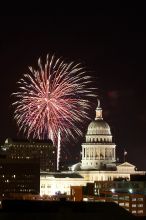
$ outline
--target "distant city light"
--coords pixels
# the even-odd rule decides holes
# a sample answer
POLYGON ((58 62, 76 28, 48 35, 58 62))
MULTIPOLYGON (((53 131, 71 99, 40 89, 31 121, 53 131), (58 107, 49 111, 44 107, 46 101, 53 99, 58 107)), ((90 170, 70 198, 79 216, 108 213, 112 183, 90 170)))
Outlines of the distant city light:
POLYGON ((113 187, 111 190, 112 193, 115 193, 115 189, 113 187))
POLYGON ((129 193, 133 193, 133 189, 131 188, 127 191, 129 191, 129 193))

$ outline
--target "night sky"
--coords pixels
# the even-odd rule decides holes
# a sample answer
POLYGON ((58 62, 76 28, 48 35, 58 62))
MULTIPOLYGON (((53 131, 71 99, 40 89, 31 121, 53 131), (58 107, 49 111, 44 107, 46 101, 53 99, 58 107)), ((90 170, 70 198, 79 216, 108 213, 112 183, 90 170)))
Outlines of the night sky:
MULTIPOLYGON (((117 146, 117 155, 122 163, 124 147, 128 153, 127 160, 135 165, 140 169, 146 169, 146 102, 145 98, 146 92, 145 81, 146 67, 146 43, 145 20, 144 8, 140 10, 136 6, 132 8, 118 8, 116 13, 110 14, 107 10, 103 9, 97 11, 96 16, 45 16, 47 17, 39 16, 0 16, 0 25, 1 29, 0 36, 0 98, 1 102, 0 109, 0 143, 2 144, 7 137, 19 137, 17 128, 13 119, 13 110, 11 106, 12 100, 11 93, 16 91, 16 83, 21 76, 28 71, 28 66, 36 67, 38 57, 45 58, 47 53, 55 53, 58 57, 62 56, 70 61, 82 62, 91 72, 96 79, 95 83, 98 88, 98 94, 100 98, 104 113, 104 119, 110 124, 115 143, 117 146)), ((66 157, 71 161, 76 161, 80 151, 80 143, 84 140, 81 138, 77 144, 70 144, 70 146, 66 146, 66 157)), ((95 118, 93 113, 92 118, 95 118)))

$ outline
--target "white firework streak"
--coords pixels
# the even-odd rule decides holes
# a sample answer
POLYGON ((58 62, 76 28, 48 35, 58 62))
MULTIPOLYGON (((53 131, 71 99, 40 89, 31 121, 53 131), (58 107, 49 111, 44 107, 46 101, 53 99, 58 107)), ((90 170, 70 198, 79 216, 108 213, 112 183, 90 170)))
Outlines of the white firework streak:
POLYGON ((68 64, 60 58, 55 60, 55 57, 47 55, 46 60, 44 67, 42 66, 40 58, 38 61, 38 70, 36 70, 31 67, 29 67, 30 72, 28 74, 24 74, 22 78, 18 81, 18 92, 12 94, 17 99, 13 104, 14 108, 15 106, 14 117, 17 122, 20 131, 22 130, 27 137, 28 138, 46 139, 51 138, 57 142, 58 131, 60 128, 60 132, 66 140, 77 135, 82 135, 82 132, 78 125, 83 124, 86 119, 90 119, 89 113, 92 106, 88 98, 96 97, 96 89, 91 86, 93 81, 92 77, 87 75, 85 70, 80 63, 76 63, 72 62, 68 64))

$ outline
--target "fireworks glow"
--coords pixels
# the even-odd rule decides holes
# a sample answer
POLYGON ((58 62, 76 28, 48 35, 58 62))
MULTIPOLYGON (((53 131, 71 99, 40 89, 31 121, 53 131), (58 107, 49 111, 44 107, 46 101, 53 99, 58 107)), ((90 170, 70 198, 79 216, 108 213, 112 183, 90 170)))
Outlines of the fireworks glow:
POLYGON ((76 63, 72 62, 68 64, 62 58, 56 59, 55 56, 51 56, 47 55, 45 64, 43 65, 40 58, 38 61, 38 68, 36 71, 33 67, 29 67, 30 72, 24 75, 18 82, 18 92, 12 94, 16 99, 16 101, 12 103, 15 108, 14 113, 14 117, 18 125, 20 131, 22 131, 28 138, 47 139, 51 139, 55 142, 57 142, 58 131, 60 128, 61 135, 66 139, 71 137, 75 137, 78 135, 82 135, 82 132, 78 125, 84 123, 86 119, 90 119, 89 114, 91 108, 91 104, 89 100, 92 97, 96 97, 95 88, 92 88, 92 77, 87 75, 86 76, 86 71, 81 64, 76 63))

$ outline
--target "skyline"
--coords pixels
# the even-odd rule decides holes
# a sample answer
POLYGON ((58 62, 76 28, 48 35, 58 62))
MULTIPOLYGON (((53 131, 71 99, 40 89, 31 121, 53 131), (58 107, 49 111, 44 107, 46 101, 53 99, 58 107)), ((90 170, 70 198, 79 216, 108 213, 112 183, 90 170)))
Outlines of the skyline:
MULTIPOLYGON (((37 17, 1 17, 2 29, 2 33, 0 37, 0 56, 1 72, 0 70, 1 79, 0 92, 2 105, 0 111, 0 139, 1 145, 7 137, 16 137, 17 130, 15 122, 12 118, 13 110, 11 107, 12 99, 11 95, 16 89, 16 82, 21 78, 22 74, 27 73, 29 66, 36 66, 36 61, 38 57, 46 56, 47 53, 51 52, 68 59, 82 62, 97 79, 95 83, 98 89, 98 94, 101 101, 101 105, 103 109, 104 118, 110 125, 115 142, 117 146, 117 151, 121 157, 124 149, 126 148, 128 161, 136 165, 138 168, 146 170, 145 156, 146 152, 145 127, 146 119, 146 104, 144 99, 145 89, 145 82, 144 75, 146 71, 145 62, 145 50, 146 48, 144 28, 144 14, 137 15, 132 10, 129 15, 124 13, 118 17, 110 16, 101 13, 97 16, 69 16, 68 19, 65 17, 37 17)), ((83 139, 79 140, 78 146, 69 147, 71 154, 76 155, 79 151, 79 146, 83 139)), ((95 117, 94 108, 91 117, 95 117)))

